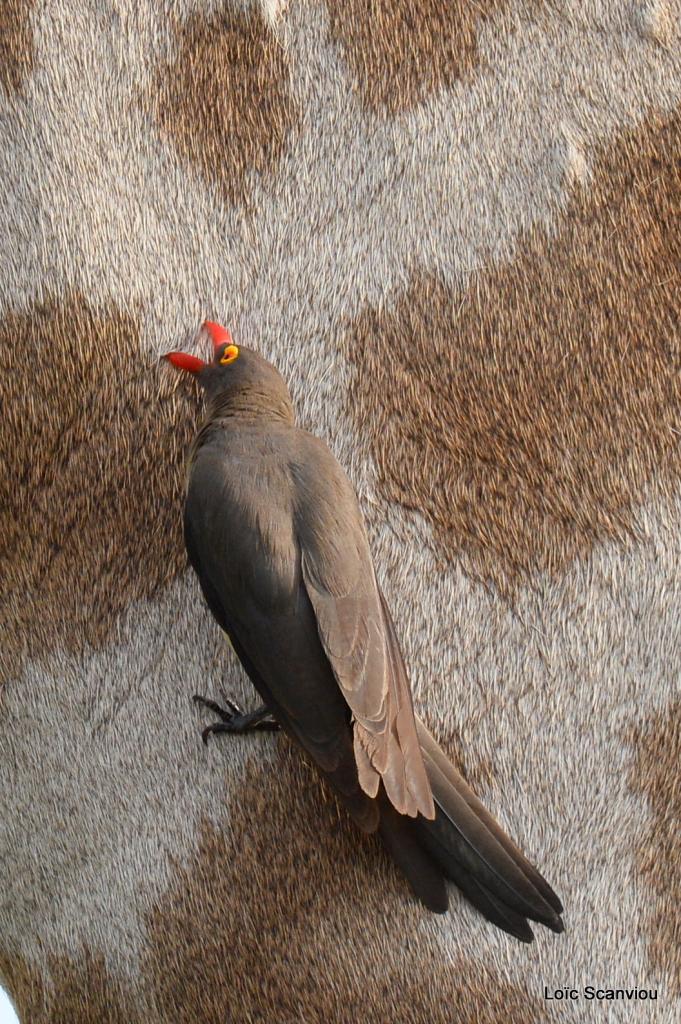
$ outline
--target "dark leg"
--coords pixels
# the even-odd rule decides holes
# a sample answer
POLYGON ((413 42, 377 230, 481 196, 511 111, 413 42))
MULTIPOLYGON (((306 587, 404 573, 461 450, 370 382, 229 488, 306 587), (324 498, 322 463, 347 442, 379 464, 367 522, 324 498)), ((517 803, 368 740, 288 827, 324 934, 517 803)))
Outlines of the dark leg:
POLYGON ((193 695, 193 701, 206 707, 218 715, 221 721, 211 724, 202 731, 202 741, 207 744, 208 736, 212 733, 228 733, 237 734, 252 731, 274 731, 280 728, 279 723, 273 719, 267 707, 263 706, 250 713, 245 713, 238 704, 229 698, 225 698, 227 709, 223 708, 215 702, 198 695, 193 695))

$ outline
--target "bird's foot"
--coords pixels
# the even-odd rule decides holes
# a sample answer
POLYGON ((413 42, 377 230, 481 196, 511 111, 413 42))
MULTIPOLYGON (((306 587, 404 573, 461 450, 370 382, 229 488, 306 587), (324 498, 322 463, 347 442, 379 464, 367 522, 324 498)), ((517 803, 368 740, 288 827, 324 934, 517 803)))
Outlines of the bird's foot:
POLYGON ((252 731, 274 731, 280 728, 279 723, 274 720, 267 707, 263 706, 252 712, 247 713, 232 699, 225 697, 226 709, 213 701, 198 695, 193 695, 193 701, 207 708, 217 714, 220 720, 206 727, 202 732, 202 739, 205 745, 211 733, 228 733, 237 734, 252 731))

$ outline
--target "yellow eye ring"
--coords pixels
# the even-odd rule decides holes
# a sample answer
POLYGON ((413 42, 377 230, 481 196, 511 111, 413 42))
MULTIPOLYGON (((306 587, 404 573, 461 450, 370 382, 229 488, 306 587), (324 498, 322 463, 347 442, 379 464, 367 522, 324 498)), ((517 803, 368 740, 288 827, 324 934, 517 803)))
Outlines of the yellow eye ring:
POLYGON ((239 349, 237 345, 233 344, 226 345, 226 347, 219 361, 220 365, 228 365, 238 358, 239 354, 239 349))

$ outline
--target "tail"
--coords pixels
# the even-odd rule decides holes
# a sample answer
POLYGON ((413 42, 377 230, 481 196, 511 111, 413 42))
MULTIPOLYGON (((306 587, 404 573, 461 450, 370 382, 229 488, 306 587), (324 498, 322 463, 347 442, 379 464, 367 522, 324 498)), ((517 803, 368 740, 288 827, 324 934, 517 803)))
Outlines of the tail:
POLYGON ((563 932, 562 905, 556 894, 537 870, 524 856, 478 799, 448 759, 431 734, 417 717, 417 731, 436 807, 436 818, 431 821, 419 816, 415 820, 399 815, 386 799, 382 803, 379 830, 382 840, 393 858, 408 879, 417 897, 434 912, 444 912, 448 905, 445 878, 454 882, 470 902, 490 921, 506 932, 525 942, 531 942, 534 936, 527 919, 537 921, 557 933, 563 932))

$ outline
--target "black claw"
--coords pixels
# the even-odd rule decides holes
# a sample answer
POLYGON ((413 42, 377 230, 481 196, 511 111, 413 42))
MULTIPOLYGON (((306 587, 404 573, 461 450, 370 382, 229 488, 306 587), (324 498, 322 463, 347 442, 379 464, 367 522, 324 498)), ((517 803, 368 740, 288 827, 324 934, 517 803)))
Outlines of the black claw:
POLYGON ((270 718, 261 721, 251 726, 250 729, 261 731, 279 731, 281 727, 279 723, 275 720, 270 718))
POLYGON ((231 707, 231 702, 227 702, 230 704, 230 709, 228 712, 216 702, 198 695, 193 695, 193 701, 207 708, 217 714, 222 721, 226 722, 230 721, 234 716, 234 712, 231 707))
POLYGON ((222 691, 222 695, 224 702, 231 711, 233 715, 243 715, 244 713, 242 707, 235 701, 223 692, 222 691))
POLYGON ((226 704, 229 710, 223 708, 215 702, 199 695, 193 695, 193 701, 209 709, 219 716, 220 721, 213 723, 205 728, 202 733, 202 742, 207 746, 208 736, 212 733, 243 733, 251 731, 275 731, 280 728, 279 723, 274 720, 265 706, 249 713, 244 713, 237 703, 230 698, 223 695, 226 704))

